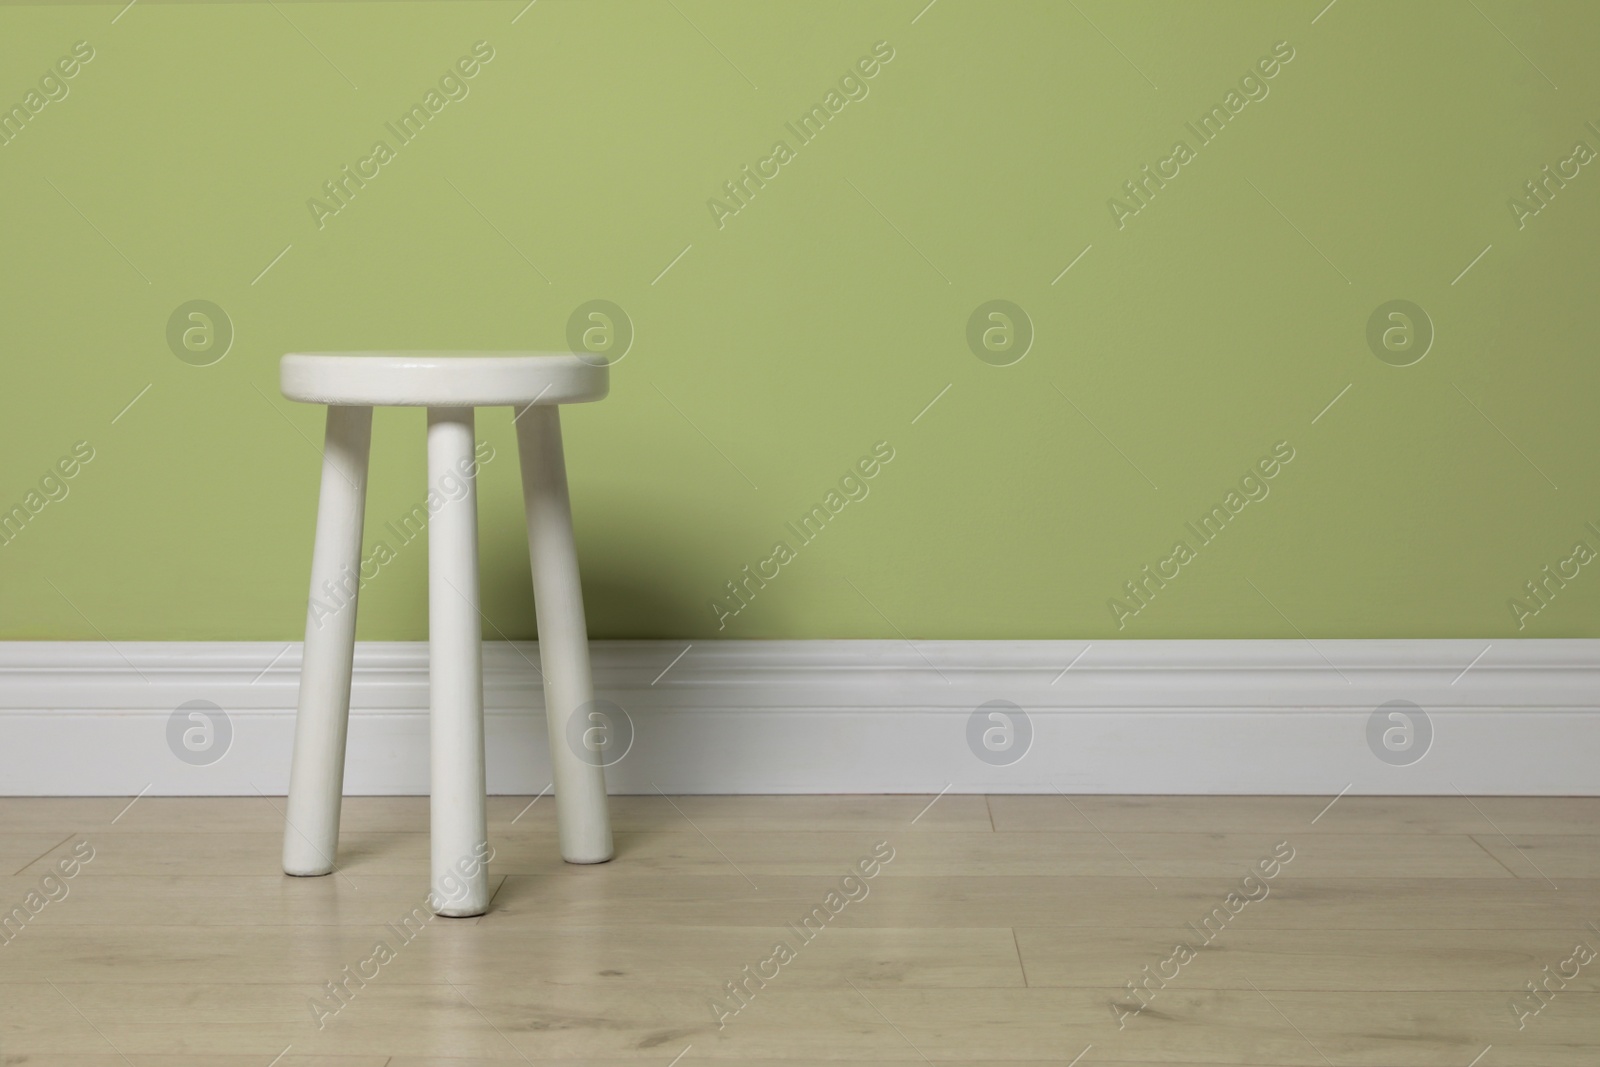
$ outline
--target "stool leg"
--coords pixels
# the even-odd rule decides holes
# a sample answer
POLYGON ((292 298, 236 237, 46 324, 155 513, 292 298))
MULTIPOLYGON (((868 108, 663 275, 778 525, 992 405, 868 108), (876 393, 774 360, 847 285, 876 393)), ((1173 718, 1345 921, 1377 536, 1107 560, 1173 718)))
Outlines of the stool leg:
POLYGON ((584 608, 575 549, 558 407, 533 405, 516 419, 527 520, 550 751, 562 855, 570 863, 594 863, 608 861, 613 854, 603 767, 581 758, 568 743, 569 720, 593 697, 584 608))
POLYGON ((363 406, 330 406, 327 410, 323 461, 284 839, 283 869, 292 876, 326 875, 333 870, 340 823, 365 496, 370 443, 372 408, 363 406))
POLYGON ((430 408, 428 412, 428 470, 430 495, 437 490, 444 502, 429 520, 429 585, 432 908, 439 915, 470 916, 485 914, 488 902, 486 792, 478 565, 476 472, 474 457, 474 412, 472 408, 430 408))

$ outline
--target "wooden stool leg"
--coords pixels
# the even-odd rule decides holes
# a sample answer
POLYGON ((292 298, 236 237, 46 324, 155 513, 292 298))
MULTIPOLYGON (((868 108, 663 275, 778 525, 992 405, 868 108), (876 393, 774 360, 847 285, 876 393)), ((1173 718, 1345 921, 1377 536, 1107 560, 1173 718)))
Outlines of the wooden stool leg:
POLYGON ((575 549, 558 407, 533 405, 516 419, 527 520, 551 760, 562 856, 569 863, 594 863, 609 860, 613 854, 603 767, 581 758, 569 743, 569 721, 593 696, 584 609, 575 549))
POLYGON ((341 810, 365 495, 370 445, 371 407, 331 405, 327 410, 324 452, 285 830, 282 868, 292 876, 326 875, 334 869, 341 810))
POLYGON ((483 915, 488 904, 486 792, 478 563, 476 472, 474 456, 474 411, 470 408, 430 408, 428 412, 428 490, 442 494, 445 502, 429 520, 429 585, 432 907, 437 914, 451 916, 483 915))

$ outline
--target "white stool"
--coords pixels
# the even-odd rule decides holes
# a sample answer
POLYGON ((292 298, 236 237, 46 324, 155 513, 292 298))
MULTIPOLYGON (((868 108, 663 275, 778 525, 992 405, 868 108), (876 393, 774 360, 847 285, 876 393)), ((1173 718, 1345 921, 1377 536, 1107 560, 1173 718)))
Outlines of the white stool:
POLYGON ((486 797, 478 568, 474 407, 509 405, 515 407, 552 769, 563 858, 572 863, 602 863, 614 855, 601 761, 583 759, 568 741, 568 722, 594 696, 559 422, 559 404, 600 400, 608 393, 608 367, 570 355, 393 352, 289 354, 281 362, 281 392, 291 400, 328 405, 321 486, 310 585, 313 602, 335 589, 349 601, 334 613, 308 611, 283 853, 284 871, 297 876, 325 875, 333 871, 340 819, 372 410, 375 405, 428 407, 428 477, 430 490, 452 476, 465 483, 465 494, 441 507, 429 520, 429 602, 431 741, 431 906, 440 915, 473 916, 488 910, 486 797))

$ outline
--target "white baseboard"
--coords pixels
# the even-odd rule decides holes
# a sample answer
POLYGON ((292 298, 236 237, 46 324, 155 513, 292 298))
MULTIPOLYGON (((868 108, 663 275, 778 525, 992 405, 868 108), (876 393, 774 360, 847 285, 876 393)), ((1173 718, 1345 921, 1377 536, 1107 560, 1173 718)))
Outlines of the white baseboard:
MULTIPOLYGON (((1600 794, 1600 640, 1474 641, 1131 641, 1088 645, 1066 641, 828 641, 699 641, 679 660, 685 642, 594 642, 597 694, 627 709, 636 727, 634 748, 606 774, 613 793, 883 793, 992 792, 1296 794, 1600 794), (1025 757, 1005 767, 985 763, 968 746, 969 717, 991 700, 1008 700, 1026 711, 1034 736, 1025 757), (1425 710, 1434 735, 1425 756, 1405 766, 1384 762, 1367 743, 1373 710, 1395 699, 1425 710)), ((0 795, 282 795, 287 786, 300 653, 299 644, 0 642, 0 795), (225 710, 233 735, 225 756, 203 767, 180 761, 166 740, 173 709, 198 699, 225 710)), ((424 643, 364 643, 357 646, 346 785, 349 794, 419 794, 427 792, 427 649, 424 643)), ((489 789, 497 794, 538 794, 549 782, 536 644, 488 643, 485 654, 489 789)))

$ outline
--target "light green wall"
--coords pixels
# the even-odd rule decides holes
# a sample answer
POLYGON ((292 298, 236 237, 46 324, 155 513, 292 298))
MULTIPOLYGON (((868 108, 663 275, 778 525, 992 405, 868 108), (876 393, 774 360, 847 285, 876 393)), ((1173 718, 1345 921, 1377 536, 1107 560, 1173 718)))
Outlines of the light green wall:
MULTIPOLYGON (((591 632, 598 637, 1544 637, 1600 635, 1600 565, 1579 572, 1522 630, 1507 602, 1581 539, 1600 550, 1594 431, 1600 166, 1588 165, 1520 228, 1507 202, 1581 140, 1600 149, 1600 5, 1564 3, 1335 3, 1226 4, 919 0, 775 4, 702 0, 553 0, 483 3, 166 4, 145 0, 116 17, 121 5, 0 6, 0 104, 9 107, 81 39, 96 55, 0 154, 1 507, 17 503, 80 440, 95 456, 0 554, 0 634, 11 638, 296 639, 302 630, 323 413, 277 396, 277 358, 291 349, 563 348, 572 309, 599 297, 625 307, 638 335, 605 402, 565 412, 591 632), (480 40, 495 58, 320 231, 306 203, 480 40), (1295 458, 1122 629, 1107 604, 1175 541, 1281 440, 1295 458), (1107 201, 1159 159, 1274 46, 1294 58, 1120 230, 1107 201), (199 298, 225 308, 237 337, 220 363, 196 368, 174 357, 164 335, 173 309, 199 298), (1424 307, 1437 336, 1423 361, 1397 369, 1368 350, 1368 316, 1394 298, 1424 307), (991 298, 1020 304, 1037 334, 1020 363, 991 367, 967 349, 968 316, 991 298), (895 456, 810 546, 784 529, 883 441, 895 456), (894 55, 808 146, 785 129, 881 40, 894 55), (720 230, 706 201, 782 138, 796 156, 720 230), (710 601, 783 538, 797 556, 720 632, 710 601)), ((481 475, 486 637, 534 631, 510 412, 481 411, 478 433, 498 450, 481 475)), ((422 413, 377 413, 367 545, 424 494, 422 413)), ((362 638, 425 636, 425 548, 403 547, 362 593, 362 638)))

